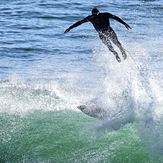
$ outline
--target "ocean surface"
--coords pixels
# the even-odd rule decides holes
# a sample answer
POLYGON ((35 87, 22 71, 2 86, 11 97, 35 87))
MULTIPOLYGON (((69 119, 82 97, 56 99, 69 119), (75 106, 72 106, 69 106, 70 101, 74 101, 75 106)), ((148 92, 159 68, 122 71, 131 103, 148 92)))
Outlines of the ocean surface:
MULTIPOLYGON (((0 163, 112 163, 163 163, 163 26, 163 0, 112 0, 108 1, 102 0, 59 0, 1 0, 0 3, 0 163), (125 26, 114 20, 110 20, 111 25, 117 34, 119 39, 126 51, 128 57, 119 64, 113 55, 101 41, 97 33, 89 22, 71 30, 68 34, 63 33, 69 26, 91 14, 91 9, 96 6, 102 12, 109 12, 121 18, 132 27, 132 30, 127 30, 125 26), (100 108, 107 113, 107 118, 102 120, 86 115, 77 108, 80 105, 86 105, 91 112, 96 108, 100 108)), ((123 58, 118 48, 113 45, 121 58, 123 58)))

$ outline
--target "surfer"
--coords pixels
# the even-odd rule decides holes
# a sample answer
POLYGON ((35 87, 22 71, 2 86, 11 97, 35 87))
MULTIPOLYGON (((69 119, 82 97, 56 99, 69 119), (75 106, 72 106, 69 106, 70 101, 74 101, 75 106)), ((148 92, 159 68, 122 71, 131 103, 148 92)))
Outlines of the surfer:
POLYGON ((121 19, 118 17, 109 13, 105 12, 106 13, 101 13, 96 6, 92 10, 92 15, 88 16, 82 20, 77 22, 71 26, 67 29, 66 29, 64 33, 68 33, 69 31, 75 27, 76 27, 86 22, 91 22, 93 25, 95 29, 99 34, 99 36, 102 41, 114 55, 119 63, 121 60, 117 53, 114 49, 110 41, 111 40, 120 50, 122 54, 124 60, 125 60, 127 56, 124 49, 121 44, 118 40, 117 36, 113 29, 110 26, 109 18, 114 19, 123 24, 127 29, 131 29, 131 27, 121 19))

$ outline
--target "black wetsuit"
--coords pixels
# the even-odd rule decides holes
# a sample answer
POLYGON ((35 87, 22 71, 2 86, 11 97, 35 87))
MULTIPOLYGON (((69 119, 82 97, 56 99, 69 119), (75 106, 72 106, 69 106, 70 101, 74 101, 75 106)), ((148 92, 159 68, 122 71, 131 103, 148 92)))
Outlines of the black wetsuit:
POLYGON ((117 52, 114 49, 111 44, 110 40, 116 45, 118 46, 122 53, 122 57, 123 56, 125 60, 127 56, 126 55, 125 51, 122 46, 120 42, 119 42, 115 32, 114 31, 110 26, 109 18, 114 19, 123 24, 124 25, 126 24, 123 20, 116 16, 109 13, 100 13, 97 15, 92 15, 88 16, 82 20, 77 22, 68 28, 70 28, 71 29, 80 25, 86 22, 91 22, 96 30, 99 34, 99 36, 102 41, 109 49, 115 56, 117 60, 118 61, 120 62, 121 61, 119 57, 117 52))

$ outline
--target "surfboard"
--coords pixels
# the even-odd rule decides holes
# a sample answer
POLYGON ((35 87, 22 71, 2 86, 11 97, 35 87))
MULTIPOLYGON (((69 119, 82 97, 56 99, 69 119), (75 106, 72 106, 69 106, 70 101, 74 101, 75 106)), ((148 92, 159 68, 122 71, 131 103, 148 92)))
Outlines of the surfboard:
POLYGON ((118 130, 121 126, 126 124, 127 123, 139 122, 142 118, 141 116, 134 111, 132 100, 130 105, 127 99, 124 104, 123 102, 120 106, 116 103, 113 104, 113 103, 105 98, 101 97, 103 98, 95 98, 90 101, 86 102, 84 105, 80 105, 77 107, 80 111, 89 116, 95 118, 102 120, 102 126, 110 127, 115 130, 118 130))
POLYGON ((132 123, 136 121, 140 121, 134 116, 136 116, 133 110, 122 110, 122 109, 111 112, 110 112, 99 106, 94 104, 95 105, 81 105, 77 107, 80 110, 87 115, 91 117, 93 117, 102 120, 102 123, 97 127, 100 129, 111 128, 115 130, 118 130, 121 126, 126 124, 127 123, 132 123))
POLYGON ((85 105, 81 105, 77 107, 77 108, 87 115, 95 118, 101 119, 105 119, 109 116, 108 115, 107 111, 96 105, 87 106, 85 105))
POLYGON ((110 116, 110 111, 108 107, 109 107, 109 103, 104 100, 104 99, 103 97, 101 101, 101 98, 97 97, 95 98, 94 98, 91 100, 87 102, 83 105, 78 106, 77 108, 87 115, 95 118, 102 119, 102 120, 105 119, 110 116))

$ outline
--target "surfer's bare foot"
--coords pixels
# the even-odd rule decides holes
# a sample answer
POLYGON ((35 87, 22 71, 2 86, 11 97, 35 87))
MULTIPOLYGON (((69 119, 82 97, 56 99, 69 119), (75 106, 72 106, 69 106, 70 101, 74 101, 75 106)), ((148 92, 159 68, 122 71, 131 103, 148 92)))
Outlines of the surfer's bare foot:
POLYGON ((126 52, 125 54, 125 50, 122 54, 123 59, 125 60, 127 57, 126 52))
POLYGON ((117 54, 116 59, 118 62, 121 62, 121 60, 117 54))
POLYGON ((117 61, 120 62, 121 62, 121 61, 120 57, 119 57, 117 52, 114 51, 113 53, 116 58, 117 61))

